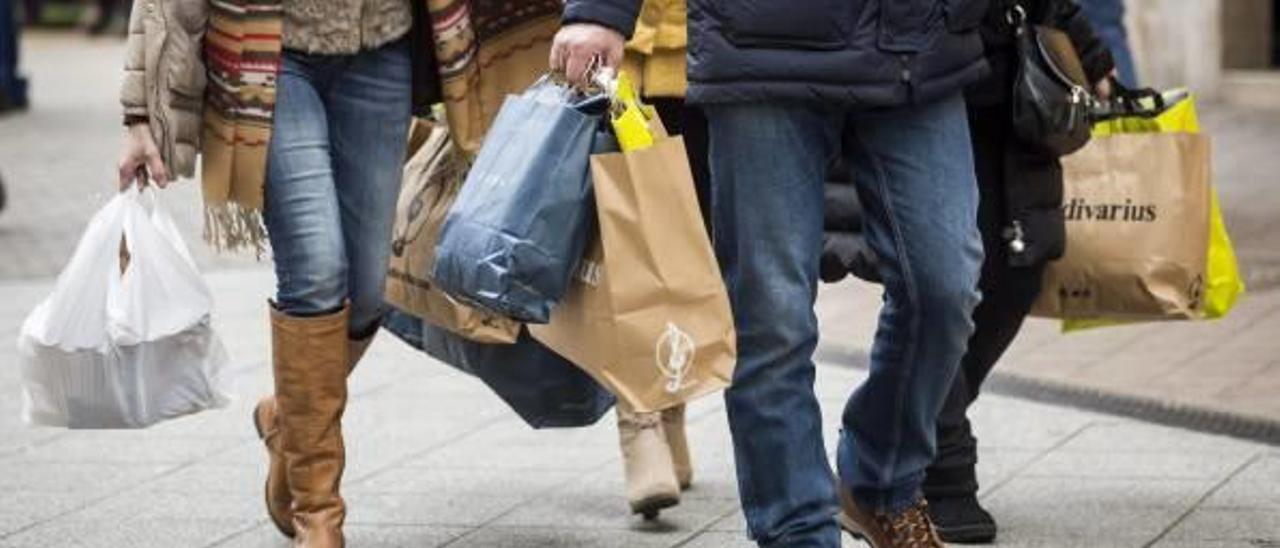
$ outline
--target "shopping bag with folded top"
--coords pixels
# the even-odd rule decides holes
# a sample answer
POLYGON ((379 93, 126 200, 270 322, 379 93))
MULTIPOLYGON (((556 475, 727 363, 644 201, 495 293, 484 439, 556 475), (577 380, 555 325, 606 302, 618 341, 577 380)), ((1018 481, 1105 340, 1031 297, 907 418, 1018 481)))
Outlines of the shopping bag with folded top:
POLYGON ((572 272, 585 246, 591 209, 588 161, 597 130, 602 127, 609 102, 607 96, 581 93, 548 77, 534 84, 522 95, 508 97, 493 124, 442 229, 436 251, 432 275, 440 288, 457 298, 522 322, 545 323, 568 287, 572 272))
POLYGON ((173 221, 153 191, 132 189, 118 194, 93 217, 66 267, 60 274, 51 294, 30 313, 21 329, 18 344, 23 400, 22 415, 27 424, 83 429, 142 428, 169 419, 229 404, 228 356, 211 324, 212 297, 173 221))
POLYGON ((466 339, 448 330, 434 326, 402 311, 392 310, 384 320, 383 326, 409 345, 446 364, 481 380, 530 426, 536 429, 578 427, 594 424, 615 404, 614 396, 579 368, 532 338, 522 330, 515 344, 488 344, 466 339))
POLYGON ((701 217, 683 140, 665 136, 652 112, 638 104, 629 85, 621 78, 613 127, 623 151, 591 156, 591 173, 599 231, 578 268, 572 288, 553 313, 550 324, 530 326, 532 336, 588 372, 629 406, 641 412, 665 409, 729 386, 736 357, 736 337, 728 296, 701 217))
POLYGON ((1065 319, 1064 329, 1072 330, 1121 322, 1222 317, 1244 289, 1211 183, 1209 139, 1198 132, 1193 97, 1183 92, 1148 97, 1157 105, 1129 105, 1125 112, 1095 125, 1095 138, 1084 150, 1063 160, 1066 185, 1063 211, 1067 221, 1067 252, 1063 259, 1049 266, 1034 314, 1065 319))
MULTIPOLYGON (((1094 126, 1094 136, 1101 138, 1115 134, 1186 133, 1196 134, 1200 132, 1194 97, 1185 90, 1177 90, 1161 93, 1150 90, 1127 90, 1120 88, 1113 104, 1117 108, 1094 126)), ((1233 307, 1245 290, 1237 259, 1224 220, 1216 190, 1210 187, 1210 220, 1205 283, 1199 317, 1213 319, 1224 317, 1233 307)), ((1100 319, 1068 319, 1063 322, 1064 331, 1072 331, 1130 323, 1116 318, 1100 319)))
POLYGON ((442 224, 460 189, 467 170, 465 158, 455 146, 447 126, 424 119, 416 119, 411 134, 409 159, 404 168, 404 177, 393 228, 392 253, 389 263, 385 297, 389 304, 423 319, 429 323, 471 340, 492 343, 514 343, 521 329, 520 323, 487 310, 463 304, 437 287, 431 274, 434 263, 436 245, 442 224))

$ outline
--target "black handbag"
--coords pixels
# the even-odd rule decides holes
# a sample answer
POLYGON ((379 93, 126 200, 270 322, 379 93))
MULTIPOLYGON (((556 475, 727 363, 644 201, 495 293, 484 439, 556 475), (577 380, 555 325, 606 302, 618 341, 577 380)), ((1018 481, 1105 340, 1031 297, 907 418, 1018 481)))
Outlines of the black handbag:
POLYGON ((1017 55, 1017 69, 1012 92, 1013 132, 1022 140, 1054 156, 1065 156, 1082 148, 1090 138, 1092 121, 1091 112, 1093 100, 1088 90, 1089 84, 1078 54, 1066 33, 1043 25, 1033 25, 1028 20, 1026 11, 1020 3, 1014 2, 1007 13, 1008 22, 1014 31, 1017 55))

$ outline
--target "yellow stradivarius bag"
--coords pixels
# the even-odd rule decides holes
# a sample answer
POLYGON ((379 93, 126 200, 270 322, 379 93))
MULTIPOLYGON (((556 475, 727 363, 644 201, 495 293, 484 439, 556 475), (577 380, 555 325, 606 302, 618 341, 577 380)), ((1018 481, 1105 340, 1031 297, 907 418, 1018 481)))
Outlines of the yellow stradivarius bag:
MULTIPOLYGON (((1215 319, 1223 317, 1232 309, 1245 289, 1235 252, 1225 225, 1216 189, 1210 189, 1210 219, 1205 284, 1200 316, 1205 319, 1215 319)), ((1093 131, 1094 137, 1104 137, 1118 134, 1135 133, 1200 133, 1194 97, 1184 91, 1166 95, 1169 105, 1155 117, 1129 116, 1097 123, 1093 131)), ((1069 320, 1063 322, 1063 331, 1070 331, 1121 324, 1126 322, 1107 319, 1069 320)))

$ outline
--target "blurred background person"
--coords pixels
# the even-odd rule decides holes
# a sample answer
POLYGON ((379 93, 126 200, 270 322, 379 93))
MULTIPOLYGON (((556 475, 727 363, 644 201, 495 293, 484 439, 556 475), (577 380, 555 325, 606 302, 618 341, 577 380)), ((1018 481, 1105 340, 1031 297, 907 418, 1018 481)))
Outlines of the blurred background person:
POLYGON ((122 35, 126 31, 125 23, 129 18, 131 4, 122 0, 96 0, 93 5, 96 9, 96 14, 88 25, 88 33, 96 36, 114 32, 122 35))
MULTIPOLYGON (((1114 75, 1115 61, 1075 0, 991 0, 980 30, 991 70, 988 76, 965 91, 979 192, 978 225, 983 238, 984 258, 979 286, 983 299, 972 315, 975 328, 937 422, 937 457, 927 471, 923 487, 931 519, 943 540, 952 543, 990 543, 998 534, 995 519, 977 502, 977 444, 967 414, 987 376, 1015 338, 1040 291, 1045 265, 1061 256, 1065 248, 1065 223, 1061 211, 1063 176, 1059 159, 1019 140, 1013 135, 1011 93, 1017 65, 1013 28, 1007 13, 1016 3, 1025 9, 1030 23, 1065 30, 1079 54, 1087 76, 1100 97, 1110 95, 1108 76, 1114 75)), ((868 281, 879 282, 877 259, 860 232, 863 214, 845 167, 836 165, 826 191, 826 237, 822 267, 823 280, 833 283, 851 274, 868 281)))
POLYGON ((1010 9, 1020 4, 1031 24, 1057 28, 1068 34, 1099 97, 1110 96, 1109 76, 1114 74, 1115 61, 1075 0, 992 0, 980 30, 991 71, 987 77, 965 90, 980 197, 978 219, 985 254, 979 286, 983 299, 972 315, 976 327, 937 422, 937 454, 923 485, 932 519, 943 541, 957 543, 986 543, 994 540, 997 532, 996 520, 977 502, 977 444, 967 414, 989 373, 1014 340, 1039 293, 1045 265, 1063 255, 1066 243, 1065 224, 1062 212, 1063 174, 1059 158, 1017 139, 1013 129, 1012 91, 1018 62, 1010 9))
POLYGON ((0 114, 24 109, 28 106, 27 82, 18 72, 19 56, 19 27, 16 15, 16 7, 13 0, 0 0, 0 114))
POLYGON ((1124 0, 1076 0, 1085 15, 1091 23, 1096 34, 1106 45, 1114 60, 1118 79, 1125 87, 1136 87, 1138 83, 1136 67, 1130 47, 1128 34, 1125 25, 1125 9, 1124 0))

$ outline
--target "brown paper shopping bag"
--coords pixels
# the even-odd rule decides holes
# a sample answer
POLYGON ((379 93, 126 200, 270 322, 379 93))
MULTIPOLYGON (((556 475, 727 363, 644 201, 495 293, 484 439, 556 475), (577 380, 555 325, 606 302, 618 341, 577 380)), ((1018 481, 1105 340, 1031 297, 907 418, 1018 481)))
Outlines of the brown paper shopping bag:
POLYGON ((1040 297, 1033 309, 1035 315, 1068 319, 1148 320, 1196 318, 1201 312, 1205 281, 1211 204, 1210 181, 1210 151, 1208 137, 1187 133, 1152 133, 1099 136, 1078 153, 1064 159, 1065 191, 1063 211, 1067 227, 1067 249, 1064 257, 1047 268, 1040 297))
POLYGON ((736 338, 728 297, 699 212, 682 139, 667 138, 644 150, 592 156, 591 167, 599 224, 599 238, 590 246, 568 295, 553 312, 549 325, 529 326, 534 337, 579 366, 639 412, 661 410, 723 388, 730 384, 736 356, 736 338))
POLYGON ((520 331, 520 324, 497 314, 463 305, 437 288, 430 277, 434 261, 435 245, 443 222, 461 186, 465 173, 465 163, 454 147, 447 128, 441 125, 430 126, 424 121, 415 121, 412 143, 417 145, 404 169, 404 178, 394 223, 392 247, 385 298, 393 306, 471 340, 489 343, 515 343, 520 331))

